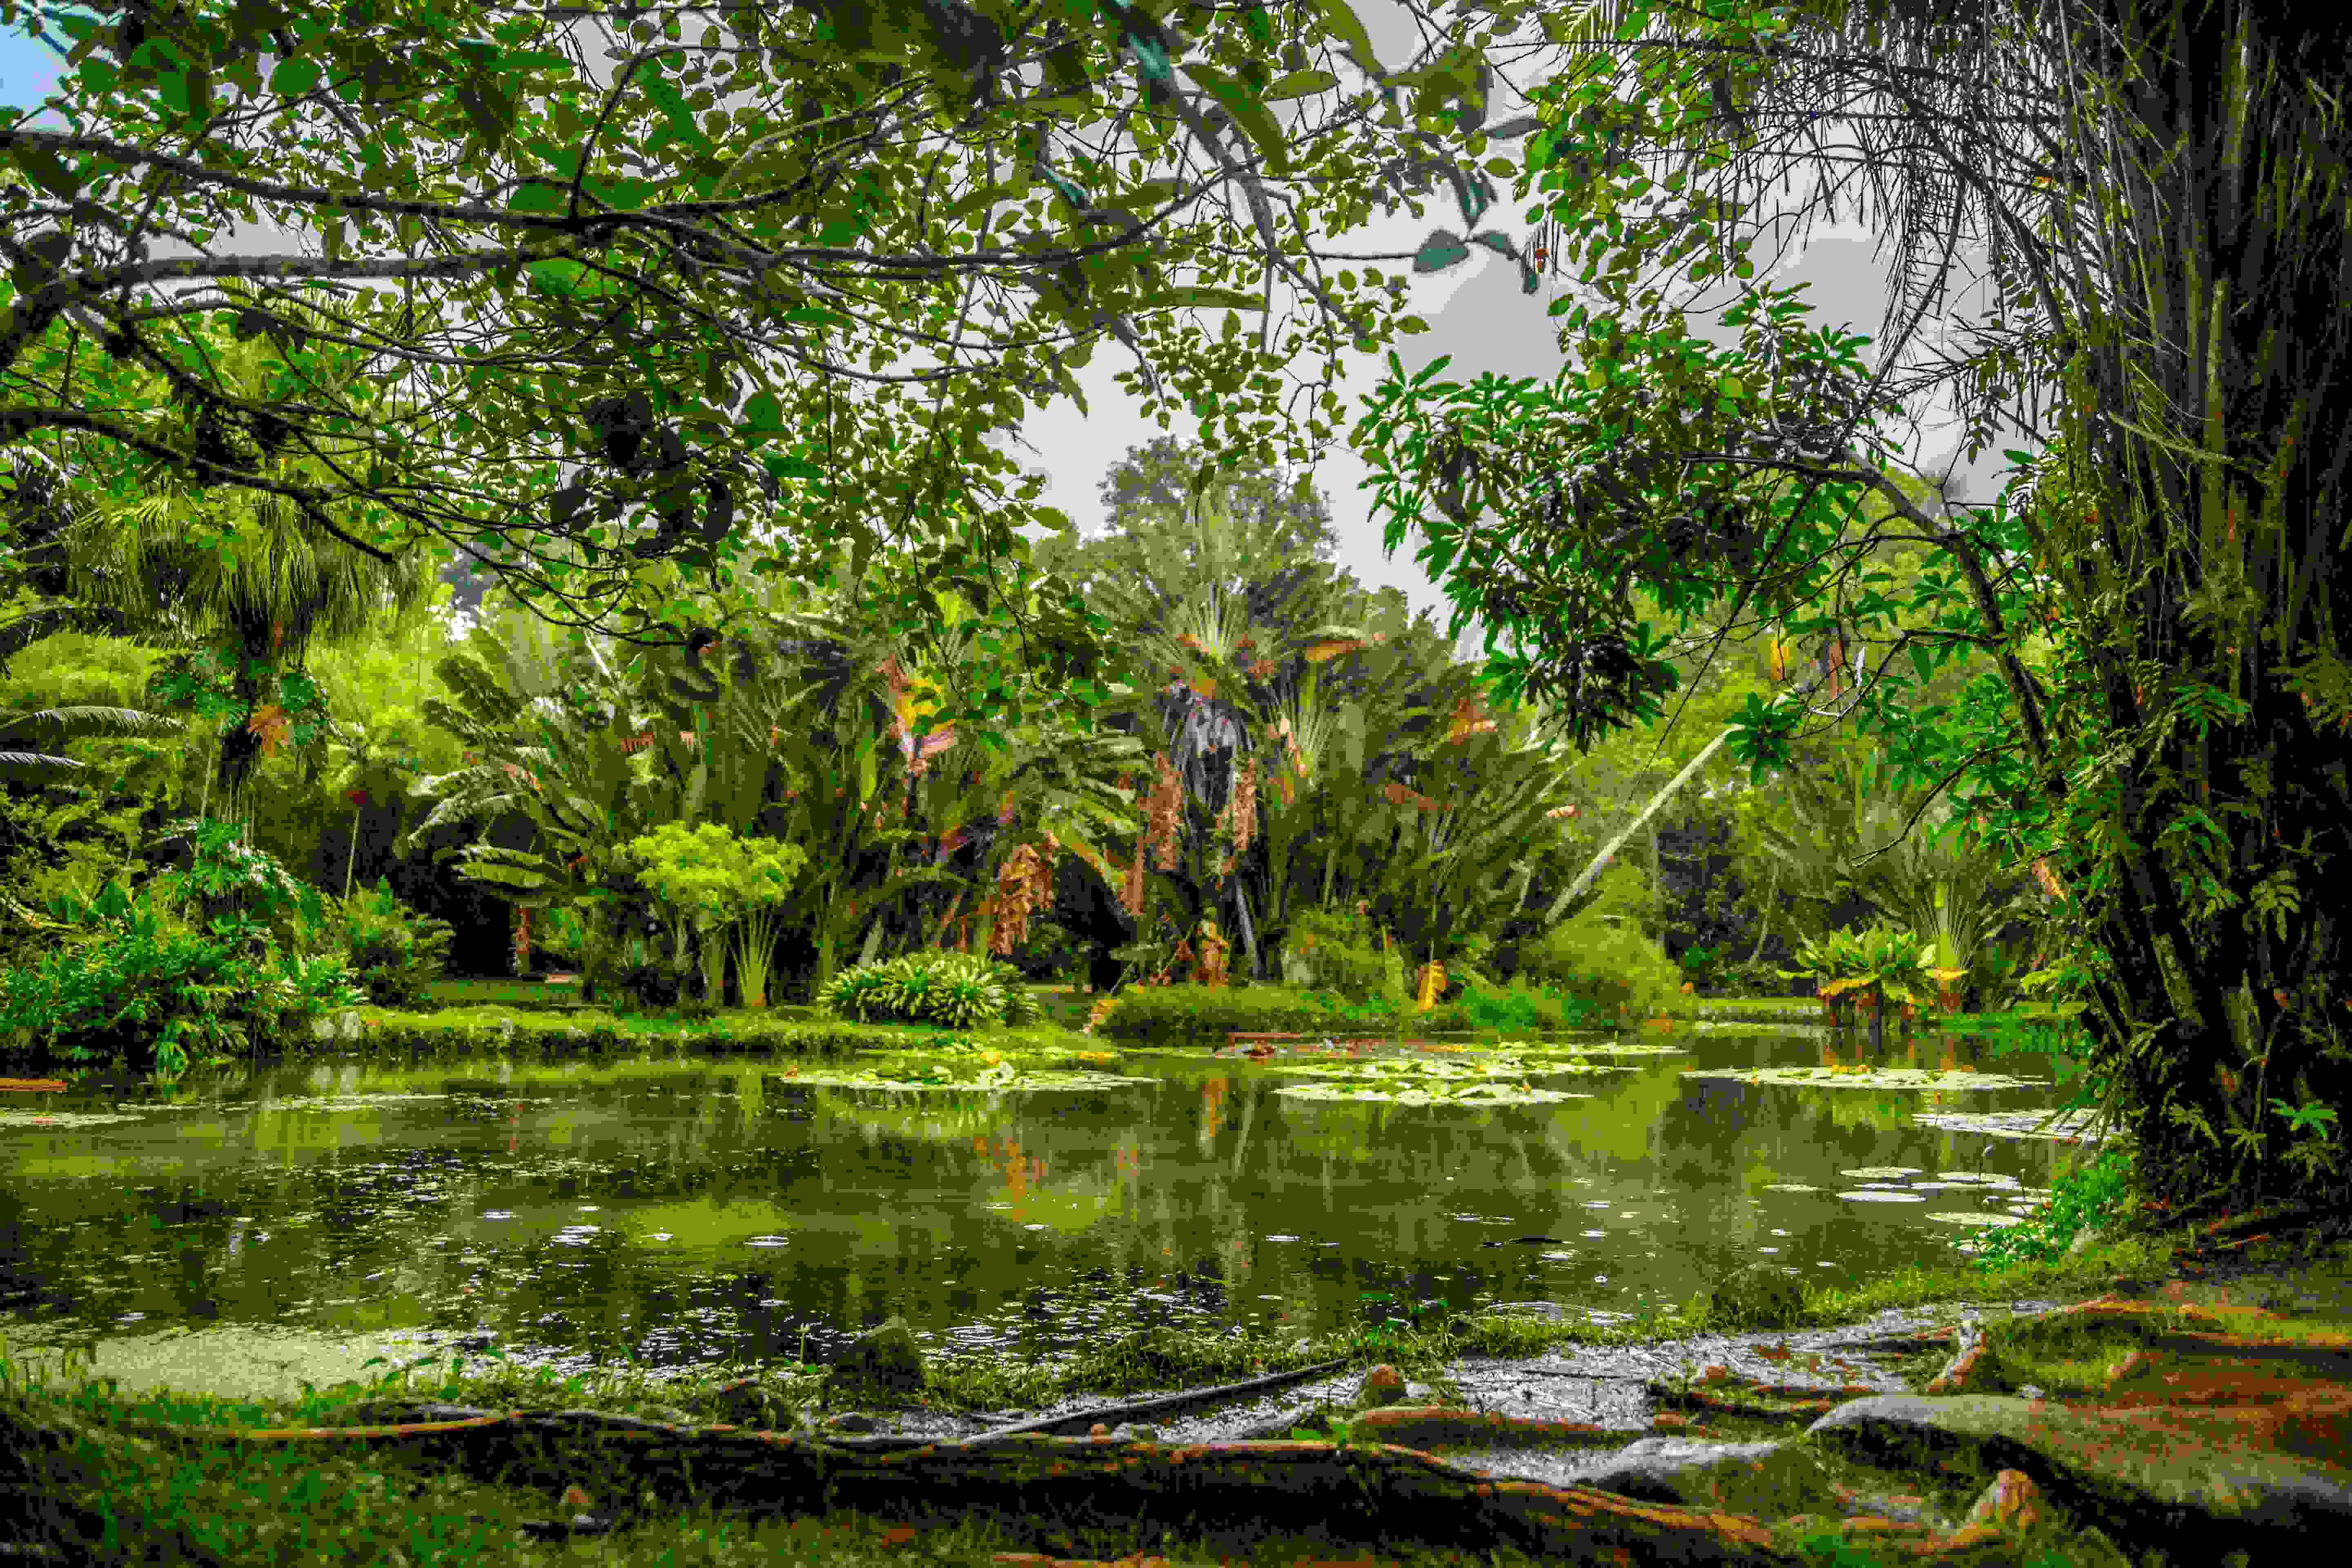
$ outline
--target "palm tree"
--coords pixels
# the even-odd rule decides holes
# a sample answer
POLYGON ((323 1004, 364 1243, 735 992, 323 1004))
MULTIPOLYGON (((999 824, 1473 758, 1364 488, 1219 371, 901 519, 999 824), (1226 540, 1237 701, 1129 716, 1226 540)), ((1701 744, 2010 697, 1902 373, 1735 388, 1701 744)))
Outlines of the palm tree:
POLYGON ((135 709, 87 705, 39 710, 0 711, 0 777, 16 783, 47 784, 69 776, 89 764, 58 753, 61 747, 76 738, 140 736, 179 733, 181 726, 177 720, 135 709))
MULTIPOLYGON (((734 720, 744 742, 785 763, 781 799, 771 794, 765 816, 775 837, 825 846, 803 871, 803 905, 812 912, 818 989, 863 931, 858 962, 871 962, 885 934, 884 913, 902 896, 926 886, 946 890, 967 881, 982 890, 969 910, 988 945, 994 907, 989 891, 1004 862, 1025 843, 1102 862, 1104 833, 1131 833, 1133 812, 1109 782, 1140 764, 1141 750, 1128 737, 1110 731, 1081 734, 1045 714, 1002 728, 995 745, 967 743, 951 728, 930 721, 963 671, 977 668, 973 622, 951 595, 936 647, 919 649, 910 640, 877 633, 837 606, 846 601, 845 573, 807 594, 802 606, 765 616, 772 654, 761 668, 798 678, 789 690, 770 681, 768 697, 734 720), (953 871, 950 862, 970 862, 971 872, 953 871)), ((951 914, 971 888, 946 894, 951 914)), ((740 658, 730 668, 740 686, 749 668, 740 658)))
MULTIPOLYGON (((1135 649, 1143 688, 1124 716, 1168 769, 1149 847, 1139 842, 1120 898, 1139 919, 1148 871, 1184 902, 1180 929, 1221 915, 1238 937, 1253 978, 1266 973, 1267 952, 1287 929, 1295 894, 1328 901, 1338 886, 1402 912, 1423 947, 1452 941, 1461 915, 1489 910, 1455 872, 1471 862, 1459 822, 1439 827, 1397 804, 1418 767, 1446 774, 1449 796, 1468 802, 1501 753, 1444 750, 1457 734, 1465 683, 1443 642, 1418 621, 1407 623, 1401 595, 1381 604, 1380 626, 1362 621, 1371 597, 1333 580, 1328 566, 1284 552, 1298 538, 1299 502, 1268 505, 1261 480, 1246 479, 1247 510, 1231 506, 1223 477, 1196 474, 1184 525, 1129 519, 1129 532, 1077 552, 1070 568, 1088 580, 1088 598, 1121 625, 1118 641, 1135 649), (1301 858, 1319 858, 1319 879, 1301 858)), ((1491 867, 1517 869, 1528 850, 1477 836, 1491 867)), ((1155 449, 1144 457, 1164 468, 1171 455, 1155 449)), ((1555 789, 1565 770, 1555 766, 1545 788, 1555 789)))
MULTIPOLYGON (((308 529, 278 497, 244 493, 222 500, 164 477, 150 493, 127 500, 81 491, 69 521, 50 510, 35 582, 53 601, 0 631, 0 653, 11 653, 41 636, 66 630, 105 630, 184 650, 226 646, 234 659, 226 692, 235 708, 230 726, 219 735, 215 773, 234 812, 257 754, 284 742, 290 731, 289 710, 305 707, 301 685, 285 685, 282 676, 299 671, 314 639, 331 643, 364 634, 386 616, 424 602, 435 578, 422 554, 392 567, 308 529)), ((258 395, 271 366, 258 340, 212 344, 225 375, 248 395, 258 395)), ((319 478, 325 465, 315 456, 283 451, 261 455, 259 466, 281 479, 319 478)), ((161 425, 177 416, 155 413, 146 422, 161 425)))

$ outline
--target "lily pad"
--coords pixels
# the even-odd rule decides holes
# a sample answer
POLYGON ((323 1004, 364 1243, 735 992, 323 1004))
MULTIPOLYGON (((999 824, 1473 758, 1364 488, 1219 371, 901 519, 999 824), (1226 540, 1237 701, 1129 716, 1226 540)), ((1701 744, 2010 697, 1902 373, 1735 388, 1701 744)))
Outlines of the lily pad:
POLYGON ((1466 1082, 1457 1086, 1426 1085, 1402 1080, 1388 1083, 1367 1083, 1360 1079, 1338 1079, 1328 1082, 1286 1085, 1276 1089, 1276 1094, 1311 1100, 1358 1101, 1370 1100, 1410 1105, 1448 1104, 1485 1107, 1562 1101, 1595 1098, 1590 1095, 1534 1089, 1528 1084, 1494 1081, 1466 1082))
POLYGON ((911 1090, 931 1089, 1010 1091, 1022 1092, 1095 1089, 1156 1082, 1150 1079, 1089 1071, 1021 1070, 1005 1062, 950 1072, 928 1073, 919 1066, 890 1070, 831 1071, 805 1068, 780 1075, 791 1082, 815 1086, 911 1090))
POLYGON ((1882 1166, 1855 1168, 1840 1172, 1842 1175, 1851 1179, 1866 1182, 1887 1178, 1899 1178, 1923 1174, 1922 1170, 1916 1168, 1882 1166))
POLYGON ((917 1089, 938 1089, 1035 1091, 1066 1089, 1087 1089, 1155 1081, 1099 1071, 1091 1065, 1117 1060, 1115 1052, 1075 1051, 1056 1047, 1011 1047, 963 1040, 952 1040, 912 1049, 898 1048, 867 1052, 856 1067, 794 1065, 771 1076, 792 1082, 836 1087, 917 1089))
POLYGON ((1535 1042, 1507 1040, 1497 1043, 1496 1050, 1517 1053, 1524 1058, 1549 1056, 1619 1055, 1652 1055, 1656 1056, 1689 1054, 1685 1048, 1664 1044, 1603 1039, 1590 1041, 1564 1041, 1535 1042))
POLYGON ((137 1115, 57 1111, 47 1112, 0 1110, 0 1129, 23 1127, 27 1128, 59 1129, 89 1127, 142 1120, 137 1115))
POLYGON ((1882 1188, 1862 1188, 1838 1194, 1839 1198, 1850 1201, 1865 1202, 1923 1203, 1927 1200, 1923 1195, 1909 1192, 1890 1190, 1882 1188))
POLYGON ((1920 1090, 1942 1092, 1998 1089, 2044 1086, 2048 1080, 2021 1079, 1962 1069, 1947 1071, 1903 1067, 1818 1068, 1780 1068, 1690 1069, 1680 1075, 1685 1078, 1727 1079, 1748 1082, 1818 1088, 1920 1090))
POLYGON ((1636 1069, 1614 1065, 1572 1062, 1532 1067, 1508 1058, 1487 1061, 1414 1061, 1378 1060, 1331 1063, 1309 1062, 1285 1068, 1284 1072, 1308 1076, 1353 1079, 1370 1083, 1516 1080, 1533 1073, 1548 1076, 1625 1072, 1636 1069))
MULTIPOLYGON (((2086 1130, 2092 1112, 2086 1110, 2058 1117, 2049 1127, 2038 1129, 2038 1125, 2052 1117, 2047 1108, 2011 1111, 1978 1113, 1917 1113, 1911 1118, 1915 1122, 1944 1130, 1978 1134, 1991 1138, 2036 1139, 2077 1142, 2104 1142, 2105 1138, 2093 1138, 2086 1130)), ((2112 1131, 2105 1137, 2122 1136, 2112 1131)))
POLYGON ((1937 1211, 1929 1213, 1922 1216, 1930 1221, 1977 1227, 2005 1227, 2023 1223, 2021 1219, 2011 1216, 1975 1212, 1953 1211, 1937 1211))
POLYGON ((1822 1191, 1819 1187, 1803 1184, 1783 1183, 1768 1184, 1764 1190, 1809 1193, 1822 1191))
POLYGON ((253 1108, 272 1110, 323 1110, 333 1111, 360 1110, 391 1102, 447 1100, 453 1098, 481 1098, 472 1094, 455 1096, 445 1093, 386 1093, 282 1098, 270 1100, 266 1107, 257 1104, 253 1108))

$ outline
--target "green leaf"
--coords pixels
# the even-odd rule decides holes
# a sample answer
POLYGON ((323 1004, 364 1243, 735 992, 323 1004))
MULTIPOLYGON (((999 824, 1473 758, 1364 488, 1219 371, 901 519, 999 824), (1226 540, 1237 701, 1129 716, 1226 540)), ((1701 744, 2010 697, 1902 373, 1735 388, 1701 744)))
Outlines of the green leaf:
POLYGON ((1353 56, 1358 68, 1377 79, 1381 75, 1380 65, 1363 25, 1345 0, 1317 0, 1331 32, 1353 56))
POLYGON ((1414 257, 1413 270, 1418 273, 1434 273, 1467 258, 1469 250, 1460 237, 1446 229, 1432 230, 1414 257))
POLYGON ((564 211, 568 201, 562 187, 553 184, 535 181, 519 186, 509 200, 509 211, 530 214, 551 214, 564 211))
POLYGON ((787 478, 808 479, 824 478, 826 469, 803 458, 772 454, 761 458, 762 465, 772 477, 781 480, 787 478))
POLYGON ((635 79, 646 95, 659 109, 677 135, 700 149, 708 151, 712 147, 710 139, 697 121, 691 110, 677 88, 665 78, 648 73, 640 74, 635 79))
POLYGON ((1247 85, 1222 70, 1195 61, 1185 66, 1187 72, 1216 99, 1234 119, 1265 159, 1268 171, 1279 177, 1289 174, 1289 152, 1277 122, 1247 85))
MULTIPOLYGON (((1265 102, 1281 101, 1326 90, 1338 84, 1339 79, 1334 73, 1318 68, 1290 72, 1271 81, 1262 97, 1265 102)), ((1506 166, 1504 173, 1515 172, 1506 166)))
POLYGON ((272 71, 269 80, 270 89, 289 98, 298 97, 311 91, 322 74, 322 68, 316 60, 303 57, 293 57, 280 60, 272 71))
POLYGON ((8 155, 33 182, 60 201, 70 202, 79 197, 83 182, 78 174, 46 147, 20 142, 7 148, 8 155))
POLYGON ((503 148, 514 129, 515 107, 512 100, 470 79, 453 89, 485 153, 494 153, 503 148))
POLYGON ((1262 294, 1202 286, 1183 286, 1162 289, 1147 297, 1126 301, 1129 310, 1189 306, 1261 310, 1266 307, 1262 294))
POLYGON ((566 259, 550 259, 529 263, 524 269, 533 280, 567 297, 578 291, 578 284, 586 268, 581 262, 566 259))

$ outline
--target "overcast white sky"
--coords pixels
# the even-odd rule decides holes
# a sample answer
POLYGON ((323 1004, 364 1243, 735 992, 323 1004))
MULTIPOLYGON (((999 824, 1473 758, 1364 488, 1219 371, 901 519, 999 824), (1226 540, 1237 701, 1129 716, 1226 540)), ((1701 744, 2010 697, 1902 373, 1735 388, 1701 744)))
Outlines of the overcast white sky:
MULTIPOLYGON (((1454 358, 1440 378, 1467 384, 1483 373, 1548 380, 1567 362, 1544 308, 1570 285, 1551 278, 1533 295, 1522 294, 1515 263, 1474 246, 1471 260, 1442 274, 1411 277, 1411 305, 1432 329, 1393 345, 1409 374, 1444 353, 1454 358)), ((1112 378, 1135 362, 1124 346, 1107 340, 1076 375, 1092 413, 1084 416, 1066 396, 1031 413, 1019 433, 1035 452, 1000 441, 1026 468, 1047 477, 1043 499, 1093 532, 1106 521, 1097 495, 1108 464, 1163 433, 1112 378)), ((1758 279, 1811 285, 1803 296, 1817 308, 1804 324, 1875 335, 1885 310, 1895 245, 1866 229, 1822 222, 1801 250, 1789 241, 1785 223, 1757 243, 1758 279)), ((1384 371, 1384 358, 1362 356, 1340 390, 1349 407, 1341 438, 1328 448, 1311 478, 1332 509, 1342 564, 1368 586, 1393 585, 1446 622, 1446 603, 1413 561, 1414 537, 1387 558, 1381 548, 1385 514, 1374 515, 1365 466, 1343 437, 1384 371)), ((1328 251, 1411 250, 1431 226, 1463 226, 1450 195, 1441 184, 1418 219, 1402 213, 1317 246, 1328 251)), ((55 89, 58 59, 31 38, 0 34, 0 103, 26 109, 55 89)), ((1903 447, 1914 469, 1939 477, 1958 454, 1961 428, 1947 403, 1912 409, 1919 426, 1884 429, 1883 438, 1903 447)), ((1379 57, 1391 69, 1409 61, 1423 34, 1398 0, 1354 0, 1379 57)), ((1667 290, 1668 300, 1687 309, 1690 331, 1715 347, 1737 347, 1740 333, 1717 319, 1738 294, 1722 281, 1667 290)), ((2036 450, 2039 444, 2006 430, 1977 461, 1958 468, 1958 496, 1988 502, 2002 480, 2004 445, 2036 450)), ((1962 243, 1961 280, 1949 303, 1974 321, 1990 301, 1981 247, 1962 243)), ((1524 238, 1527 201, 1514 202, 1507 179, 1481 226, 1524 238)), ((265 227, 240 232, 235 248, 256 253, 294 247, 265 227)), ((1525 100, 1498 83, 1489 125, 1525 112, 1525 100)), ((1774 211, 1792 214, 1813 187, 1811 173, 1799 174, 1793 195, 1773 190, 1774 211)), ((1961 346, 1938 336, 1952 321, 1930 321, 1914 349, 1961 346)), ((1169 434, 1195 438, 1198 422, 1180 413, 1169 434)), ((1877 349, 1865 345, 1859 353, 1874 369, 1877 349)), ((1497 148, 1516 159, 1518 142, 1497 148)), ((62 126, 53 114, 33 123, 62 126)))

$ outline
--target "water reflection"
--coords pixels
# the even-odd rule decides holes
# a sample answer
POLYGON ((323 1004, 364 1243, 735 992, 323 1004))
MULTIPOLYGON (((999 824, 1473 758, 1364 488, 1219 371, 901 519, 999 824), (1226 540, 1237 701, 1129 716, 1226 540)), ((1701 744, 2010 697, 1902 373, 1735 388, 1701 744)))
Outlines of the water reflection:
MULTIPOLYGON (((1949 1258, 1968 1226, 2012 1218, 2015 1192, 2047 1185, 2054 1145, 1920 1125, 1921 1110, 2014 1111, 2054 1103, 2047 1087, 1951 1094, 1685 1078, 1686 1069, 1829 1065, 1821 1038, 1679 1036, 1687 1055, 1625 1058, 1632 1070, 1575 1079, 1576 1100, 1479 1107, 1288 1098, 1279 1066, 1138 1056, 1114 1069, 1147 1082, 1057 1092, 897 1091, 795 1083, 782 1068, 730 1058, 533 1068, 499 1062, 397 1071, 352 1064, 280 1069, 99 1125, 0 1128, 0 1313, 138 1332, 213 1319, 352 1331, 410 1328, 486 1332, 519 1353, 564 1363, 627 1357, 657 1368, 725 1360, 827 1361, 866 1325, 903 1314, 937 1355, 987 1349, 1054 1358, 1137 1327, 1283 1321, 1320 1330, 1417 1311, 1528 1302, 1606 1316, 1687 1297, 1725 1264, 1758 1258, 1850 1279, 1949 1258), (1874 1188, 1903 1201, 1848 1201, 1874 1188)), ((1977 1063, 1975 1041, 1922 1036, 1884 1060, 1949 1070, 1977 1063)), ((2049 1079, 2046 1058, 2006 1057, 1998 1071, 2049 1079)))

